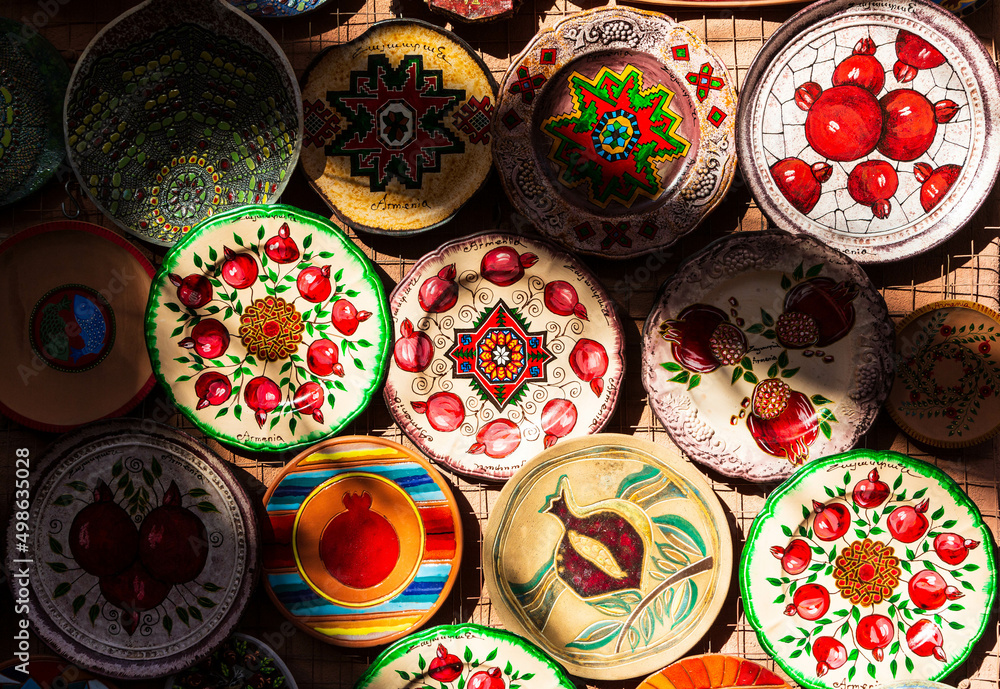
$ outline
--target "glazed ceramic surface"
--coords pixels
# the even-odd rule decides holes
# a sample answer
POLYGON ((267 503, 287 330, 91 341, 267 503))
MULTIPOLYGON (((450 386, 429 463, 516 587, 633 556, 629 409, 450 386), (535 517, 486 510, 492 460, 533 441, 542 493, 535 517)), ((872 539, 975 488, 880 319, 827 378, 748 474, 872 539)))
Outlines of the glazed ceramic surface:
POLYGON ((231 4, 252 16, 259 18, 292 18, 310 12, 323 6, 327 0, 228 0, 231 4))
POLYGON ((830 688, 846 684, 880 685, 893 680, 941 679, 962 663, 986 628, 996 593, 996 566, 993 540, 975 505, 954 481, 936 467, 897 453, 860 450, 809 463, 770 495, 750 530, 740 569, 741 591, 748 618, 763 646, 786 672, 803 686, 830 688))
POLYGON ((162 246, 174 244, 197 223, 228 206, 273 202, 280 195, 298 158, 302 135, 301 96, 291 67, 278 45, 258 24, 224 2, 197 0, 149 0, 119 17, 97 35, 77 62, 66 96, 64 127, 69 160, 90 200, 121 227, 143 239, 162 246))
POLYGON ((285 664, 272 648, 255 638, 242 634, 234 634, 207 658, 197 665, 167 679, 165 689, 295 689, 297 685, 285 664))
POLYGON ((888 400, 887 410, 906 433, 917 440, 940 447, 964 447, 988 440, 1000 430, 1000 370, 995 358, 1000 349, 1000 314, 974 302, 953 300, 932 303, 908 315, 898 326, 896 350, 898 362, 896 379, 888 400))
POLYGON ((532 456, 561 439, 599 432, 615 408, 623 374, 623 333, 611 299, 587 268, 549 243, 513 235, 487 233, 452 242, 420 260, 390 295, 397 340, 384 391, 386 403, 403 430, 420 449, 456 472, 485 479, 507 479, 532 456))
POLYGON ((69 75, 68 67, 56 49, 32 27, 4 18, 0 18, 0 129, 0 205, 12 203, 40 188, 62 163, 65 153, 61 129, 63 99, 69 75))
POLYGON ((496 85, 486 65, 464 41, 448 31, 415 20, 391 20, 377 23, 356 40, 330 48, 317 57, 304 76, 303 96, 306 118, 302 168, 312 185, 340 219, 356 228, 382 233, 412 233, 426 230, 448 220, 481 187, 491 169, 490 140, 496 85))
POLYGON ((507 631, 472 624, 438 626, 402 639, 382 652, 355 685, 355 689, 404 689, 415 686, 431 689, 454 689, 468 686, 495 689, 515 687, 526 689, 573 689, 575 685, 552 660, 536 646, 507 631))
POLYGON ((990 192, 1000 168, 1000 149, 994 124, 1000 104, 997 70, 978 38, 959 20, 933 4, 918 2, 891 3, 824 0, 795 15, 772 35, 750 68, 740 101, 738 143, 742 170, 762 210, 782 229, 811 234, 862 262, 891 261, 911 256, 939 244, 968 222, 990 192))
POLYGON ((427 0, 428 7, 432 10, 462 22, 473 23, 484 23, 509 18, 520 5, 520 0, 427 0))
POLYGON ((542 232, 583 253, 615 258, 639 255, 670 244, 695 227, 724 197, 735 171, 734 119, 736 104, 734 86, 722 60, 690 30, 657 13, 618 7, 592 10, 573 15, 537 35, 513 61, 502 81, 494 121, 493 155, 504 187, 514 206, 542 232))
POLYGON ((718 689, 734 687, 774 687, 778 689, 789 689, 789 685, 780 677, 757 663, 737 657, 720 654, 708 654, 689 657, 670 665, 648 677, 639 685, 638 689, 718 689))
POLYGON ((884 300, 861 268, 853 260, 812 238, 770 231, 741 233, 717 241, 685 263, 665 285, 643 329, 643 382, 655 412, 674 440, 688 456, 729 476, 755 481, 775 481, 791 475, 796 466, 817 457, 850 449, 874 420, 893 383, 892 326, 884 300))
POLYGON ((68 689, 115 689, 114 685, 105 680, 96 678, 91 674, 60 658, 52 656, 39 656, 32 654, 27 673, 23 671, 25 664, 18 659, 12 660, 0 667, 0 686, 4 689, 48 689, 53 686, 68 689))
POLYGON ((29 584, 30 626, 45 643, 74 663, 108 676, 129 679, 160 677, 199 662, 226 638, 246 607, 257 573, 258 534, 253 510, 241 486, 218 457, 180 431, 149 421, 104 421, 60 438, 34 466, 28 532, 19 531, 13 521, 7 537, 7 571, 17 570, 18 547, 25 544, 37 563, 29 584))
POLYGON ((673 451, 647 441, 616 434, 601 434, 562 443, 540 454, 522 468, 504 488, 490 513, 483 544, 483 570, 493 606, 505 626, 542 647, 572 673, 586 678, 619 679, 640 676, 682 657, 705 633, 718 615, 729 588, 733 557, 729 526, 717 497, 699 471, 673 451))
POLYGON ((388 643, 417 629, 435 613, 451 591, 462 555, 462 528, 458 509, 449 485, 422 456, 388 440, 374 437, 350 436, 327 441, 300 454, 284 470, 263 498, 267 516, 264 565, 267 590, 280 612, 311 635, 334 645, 364 647, 388 643))
POLYGON ((154 269, 147 259, 120 236, 93 224, 60 220, 21 231, 0 244, 0 317, 5 325, 0 334, 0 412, 21 423, 44 431, 65 431, 101 418, 127 413, 151 390, 154 381, 142 334, 142 315, 154 269))
POLYGON ((381 283, 370 261, 338 228, 324 218, 287 206, 251 206, 219 214, 199 226, 167 255, 153 283, 146 318, 146 334, 154 370, 180 408, 199 428, 221 440, 252 450, 280 450, 309 444, 338 432, 367 406, 382 378, 390 340, 389 315, 381 283))

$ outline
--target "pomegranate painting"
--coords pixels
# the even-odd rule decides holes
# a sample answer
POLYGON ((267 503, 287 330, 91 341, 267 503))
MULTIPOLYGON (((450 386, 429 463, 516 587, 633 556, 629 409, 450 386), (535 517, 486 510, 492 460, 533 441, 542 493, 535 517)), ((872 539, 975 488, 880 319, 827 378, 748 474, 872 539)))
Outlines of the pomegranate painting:
POLYGON ((393 527, 385 516, 372 510, 372 496, 366 492, 359 493, 344 493, 342 500, 345 510, 333 517, 323 530, 319 545, 320 557, 331 575, 347 587, 362 589, 374 586, 385 580, 395 567, 400 555, 399 539, 393 527))
POLYGON ((750 412, 746 418, 746 426, 759 448, 768 454, 785 458, 793 465, 801 464, 809 458, 809 448, 820 433, 820 419, 810 399, 802 393, 793 389, 781 379, 771 378, 757 384, 752 395, 750 412))
POLYGON ((742 330, 730 322, 729 315, 717 307, 703 304, 694 304, 683 309, 675 319, 666 321, 660 325, 660 336, 671 344, 671 352, 677 363, 686 370, 695 373, 709 373, 724 365, 733 365, 741 360, 748 348, 747 340, 742 330))
POLYGON ((502 287, 510 286, 518 282, 524 275, 526 268, 530 268, 539 260, 535 254, 528 252, 520 253, 512 247, 499 247, 488 252, 483 256, 480 267, 480 273, 483 278, 497 286, 502 287))
POLYGON ((436 275, 427 278, 421 286, 418 295, 419 304, 427 313, 441 313, 449 311, 457 303, 459 285, 455 281, 456 275, 455 264, 451 264, 441 269, 436 275))

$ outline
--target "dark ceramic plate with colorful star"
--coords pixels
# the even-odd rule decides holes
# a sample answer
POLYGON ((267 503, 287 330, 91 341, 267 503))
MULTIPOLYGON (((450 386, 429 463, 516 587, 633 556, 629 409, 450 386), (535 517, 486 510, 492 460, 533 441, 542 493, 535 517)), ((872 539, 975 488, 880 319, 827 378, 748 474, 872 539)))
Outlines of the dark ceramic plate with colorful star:
POLYGON ((76 64, 66 95, 64 121, 68 159, 89 199, 120 227, 152 244, 173 245, 197 223, 227 207, 274 202, 285 187, 298 158, 302 135, 301 97, 294 73, 280 46, 257 23, 225 2, 197 0, 149 0, 116 18, 93 39, 76 64))
POLYGON ((501 83, 494 118, 493 156, 504 187, 514 207, 546 235, 575 250, 604 257, 627 258, 667 246, 697 226, 725 196, 735 172, 735 87, 722 59, 689 29, 658 13, 620 7, 590 10, 570 16, 538 34, 512 62, 501 83))
POLYGON ((229 0, 230 3, 239 9, 256 18, 294 18, 322 7, 328 0, 229 0))
POLYGON ((297 689, 296 682, 285 664, 273 649, 256 638, 243 634, 234 634, 207 658, 196 665, 168 678, 164 689, 297 689))
POLYGON ((750 529, 740 568, 741 592, 749 620, 765 649, 794 680, 812 689, 832 689, 851 682, 884 685, 895 680, 940 680, 962 664, 989 624, 996 591, 997 572, 994 541, 975 504, 954 480, 937 467, 897 453, 859 450, 809 463, 769 496, 750 529))

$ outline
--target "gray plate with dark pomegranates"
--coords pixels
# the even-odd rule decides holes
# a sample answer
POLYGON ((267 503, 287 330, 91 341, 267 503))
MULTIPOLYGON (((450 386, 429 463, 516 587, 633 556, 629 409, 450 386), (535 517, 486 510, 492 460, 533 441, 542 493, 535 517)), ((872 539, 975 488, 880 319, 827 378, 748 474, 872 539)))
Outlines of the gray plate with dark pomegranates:
POLYGON ((27 532, 16 528, 22 521, 12 522, 7 538, 7 570, 14 573, 24 566, 16 560, 26 552, 36 561, 29 584, 11 579, 12 586, 28 588, 31 627, 54 650, 77 665, 111 677, 133 679, 161 677, 198 663, 229 635, 246 606, 258 572, 258 533, 254 513, 244 490, 218 457, 186 434, 153 421, 102 421, 62 437, 31 465, 33 479, 27 532))
POLYGON ((505 480, 535 454, 562 439, 600 431, 615 408, 623 375, 623 331, 611 299, 585 265, 547 241, 498 233, 486 233, 448 243, 420 260, 398 284, 389 299, 397 336, 384 392, 388 408, 405 433, 423 451, 452 470, 472 477, 505 480))
POLYGON ((738 108, 737 150, 741 168, 761 209, 782 229, 811 234, 862 262, 891 261, 915 255, 943 242, 966 224, 988 196, 1000 169, 997 119, 1000 114, 1000 74, 979 38, 961 21, 940 7, 926 2, 895 3, 825 0, 809 6, 784 23, 764 45, 747 74, 738 108))
POLYGON ((755 481, 776 481, 791 475, 795 468, 810 459, 848 450, 870 426, 889 392, 893 375, 893 328, 884 300, 858 263, 808 236, 768 231, 740 233, 721 239, 687 261, 665 285, 644 326, 642 379, 652 406, 674 441, 692 458, 728 476, 755 481))
POLYGON ((762 645, 792 678, 810 689, 828 689, 861 684, 929 689, 926 680, 941 680, 963 663, 990 623, 997 582, 995 545, 976 505, 943 470, 899 453, 858 450, 809 463, 771 494, 750 529, 740 568, 741 591, 748 618, 762 645))

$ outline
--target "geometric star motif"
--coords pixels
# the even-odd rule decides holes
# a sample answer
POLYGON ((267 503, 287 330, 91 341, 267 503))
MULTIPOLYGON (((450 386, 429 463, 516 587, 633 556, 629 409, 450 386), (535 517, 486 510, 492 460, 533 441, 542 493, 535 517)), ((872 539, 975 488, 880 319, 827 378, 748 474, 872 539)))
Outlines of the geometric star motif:
POLYGON ((462 106, 456 118, 456 123, 460 131, 468 134, 470 143, 489 143, 490 137, 490 128, 494 107, 488 95, 481 100, 473 97, 462 106))
POLYGON ((304 146, 323 147, 333 135, 340 120, 337 115, 332 109, 328 109, 325 103, 318 99, 311 103, 303 101, 304 119, 304 146))
POLYGON ((710 90, 720 90, 724 85, 724 80, 714 76, 713 75, 714 70, 711 64, 706 62, 701 67, 699 72, 691 72, 686 75, 687 82, 697 86, 697 97, 699 101, 704 101, 708 96, 710 90))

